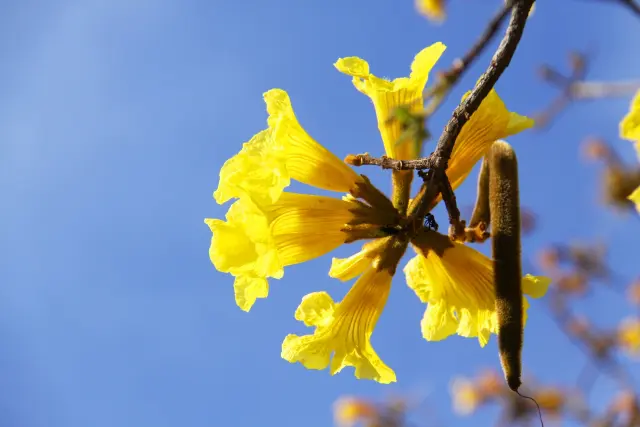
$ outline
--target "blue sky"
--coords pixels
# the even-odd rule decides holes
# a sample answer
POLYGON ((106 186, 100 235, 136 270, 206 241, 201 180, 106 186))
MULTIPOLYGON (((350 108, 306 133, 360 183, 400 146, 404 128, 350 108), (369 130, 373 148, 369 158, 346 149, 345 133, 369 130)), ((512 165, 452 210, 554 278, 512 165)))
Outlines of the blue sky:
MULTIPOLYGON (((306 331, 292 316, 303 294, 325 289, 339 300, 350 285, 327 278, 330 255, 287 270, 284 279, 272 282, 270 298, 259 301, 248 315, 234 305, 231 277, 215 271, 207 256, 210 234, 202 218, 223 216, 228 206, 218 206, 212 198, 221 164, 240 149, 241 144, 267 125, 262 93, 275 86, 289 91, 297 117, 310 134, 341 157, 350 152, 383 152, 372 106, 332 64, 340 57, 356 55, 368 59, 375 74, 393 77, 406 75, 414 54, 437 40, 449 46, 437 68, 443 70, 473 42, 501 1, 452 0, 445 25, 432 25, 416 14, 411 1, 245 1, 93 0, 0 3, 0 190, 4 197, 0 246, 0 425, 23 427, 236 426, 268 425, 321 427, 331 424, 331 403, 342 394, 355 394, 379 399, 398 394, 425 396, 430 407, 420 415, 453 427, 471 422, 451 416, 447 383, 456 374, 472 375, 483 367, 499 368, 495 336, 484 350, 474 340, 455 337, 437 344, 422 340, 418 323, 425 308, 398 277, 372 340, 379 354, 397 373, 399 383, 388 386, 354 379, 351 369, 331 378, 326 371, 309 371, 280 359, 280 346, 284 335, 306 331)), ((601 208, 596 191, 599 168, 580 161, 579 142, 587 135, 605 136, 633 162, 631 145, 617 139, 617 124, 628 108, 629 98, 574 105, 548 133, 526 132, 510 140, 519 154, 523 204, 534 208, 540 219, 538 233, 526 240, 523 254, 529 258, 548 243, 602 238, 612 244, 611 263, 621 277, 636 277, 638 222, 601 208)), ((543 61, 564 67, 567 49, 596 47, 597 56, 589 76, 601 80, 637 78, 640 60, 637 54, 638 21, 612 2, 570 1, 539 5, 527 28, 521 48, 497 88, 510 109, 527 115, 539 110, 556 94, 536 78, 535 67, 543 61)), ((541 302, 533 302, 526 332, 525 369, 546 382, 573 381, 585 362, 582 353, 569 345, 544 312, 541 302)), ((621 300, 602 292, 578 307, 608 325, 632 309, 621 300)), ((462 93, 470 88, 490 57, 485 54, 466 77, 430 125, 437 135, 462 93)), ((475 174, 457 193, 462 205, 474 202, 475 174)), ((593 401, 610 395, 614 385, 603 379, 594 392, 593 401)), ((366 170, 385 191, 389 189, 388 177, 374 170, 366 170)), ((487 423, 496 411, 480 412, 473 420, 487 423)), ((339 249, 334 255, 351 255, 357 246, 339 249)))

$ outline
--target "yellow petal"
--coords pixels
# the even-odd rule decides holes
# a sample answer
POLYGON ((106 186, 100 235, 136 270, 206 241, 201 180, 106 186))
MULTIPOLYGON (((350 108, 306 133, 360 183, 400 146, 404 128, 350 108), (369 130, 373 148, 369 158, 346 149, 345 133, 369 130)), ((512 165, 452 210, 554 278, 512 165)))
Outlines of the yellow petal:
POLYGON ((345 242, 347 236, 342 230, 347 223, 353 219, 354 215, 351 210, 357 206, 354 202, 322 196, 300 194, 284 192, 276 204, 264 208, 271 225, 271 232, 280 259, 284 265, 292 265, 304 262, 323 255, 333 250, 345 242))
POLYGON ((283 89, 273 89, 263 94, 269 115, 268 124, 273 133, 274 138, 282 149, 282 154, 285 158, 287 171, 292 178, 315 187, 328 190, 342 192, 348 192, 361 178, 358 174, 341 160, 309 136, 299 123, 295 115, 288 95, 283 89))
POLYGON ((620 124, 620 134, 621 138, 637 142, 640 141, 640 90, 637 91, 631 103, 629 112, 623 119, 620 124))
POLYGON ((333 258, 329 274, 330 277, 338 279, 342 281, 347 281, 355 278, 361 275, 368 267, 376 256, 380 254, 384 249, 387 242, 391 237, 386 238, 382 238, 366 243, 362 246, 362 250, 348 258, 333 258))
MULTIPOLYGON (((469 174, 474 166, 486 153, 495 141, 520 132, 533 126, 533 120, 508 111, 504 103, 500 98, 496 91, 492 89, 488 96, 484 99, 477 111, 473 114, 468 122, 463 127, 454 146, 447 174, 454 190, 459 187, 469 174)), ((463 99, 471 93, 466 93, 463 99)))
POLYGON ((378 319, 384 308, 391 287, 391 275, 385 270, 379 272, 371 266, 355 283, 351 289, 340 303, 335 304, 325 292, 311 294, 304 298, 296 313, 297 319, 316 324, 316 329, 313 335, 298 336, 291 334, 286 337, 282 345, 282 358, 292 363, 299 362, 308 369, 322 370, 330 366, 330 375, 338 373, 346 366, 354 366, 356 379, 370 379, 383 383, 396 382, 395 374, 378 356, 371 345, 370 338, 378 319), (322 309, 322 316, 317 314, 322 309))
POLYGON ((248 312, 258 298, 267 298, 269 287, 266 278, 261 277, 237 276, 234 282, 234 291, 236 303, 242 310, 248 312))
POLYGON ((347 258, 332 258, 332 264, 329 273, 329 277, 336 278, 342 281, 347 281, 355 278, 361 275, 371 263, 371 259, 368 258, 366 252, 361 251, 347 258))
POLYGON ((291 184, 286 165, 285 158, 282 154, 272 136, 272 131, 267 129, 260 132, 244 144, 240 152, 225 162, 221 169, 218 188, 214 193, 214 197, 218 204, 222 204, 231 199, 247 195, 260 204, 273 203, 278 199, 284 188, 291 184))
POLYGON ((528 274, 523 278, 522 285, 522 289, 523 293, 537 299, 543 297, 546 293, 551 283, 551 279, 547 277, 538 277, 528 274))
POLYGON ((444 7, 444 0, 416 0, 416 7, 419 13, 426 17, 426 18, 436 22, 441 22, 445 19, 446 15, 444 7))
POLYGON ((343 243, 347 235, 340 230, 355 216, 351 211, 357 205, 353 202, 321 196, 296 194, 284 192, 275 203, 259 207, 249 198, 241 198, 231 205, 224 221, 216 219, 205 219, 205 223, 210 227, 212 238, 209 252, 210 258, 216 269, 235 276, 235 290, 236 302, 241 309, 248 311, 257 298, 265 298, 268 293, 267 277, 278 278, 283 277, 285 266, 296 264, 324 255, 343 243))
MULTIPOLYGON (((415 291, 420 300, 429 304, 422 322, 423 336, 429 341, 443 339, 454 333, 466 337, 477 337, 481 347, 487 344, 491 333, 497 333, 497 317, 494 304, 495 296, 493 281, 492 261, 481 253, 463 244, 449 241, 448 237, 430 231, 414 246, 419 254, 411 260, 404 269, 408 286, 415 291)), ((523 280, 523 292, 537 298, 545 293, 542 288, 548 287, 549 279, 527 276, 523 280)), ((526 314, 528 303, 525 298, 523 305, 526 320, 526 314)))
POLYGON ((533 127, 535 125, 535 121, 532 119, 514 112, 509 112, 509 120, 505 134, 500 138, 505 138, 509 136, 514 135, 528 129, 533 127))
POLYGON ((436 303, 434 304, 429 304, 421 322, 421 329, 424 338, 429 341, 440 341, 456 333, 457 327, 457 321, 452 312, 446 304, 442 303, 436 303))
POLYGON ((212 233, 212 238, 209 252, 210 258, 217 270, 237 276, 246 275, 257 277, 269 277, 280 278, 283 274, 283 265, 278 258, 277 249, 271 235, 267 218, 263 212, 248 199, 239 199, 231 205, 226 215, 227 222, 216 219, 204 219, 212 233))
POLYGON ((629 200, 630 200, 635 203, 638 213, 640 213, 640 187, 638 187, 633 193, 629 196, 629 200))
POLYGON ((316 292, 304 296, 301 303, 295 313, 295 319, 302 322, 307 326, 322 326, 332 321, 335 309, 335 305, 331 297, 325 292, 316 292))
POLYGON ((424 102, 423 95, 424 88, 427 82, 429 73, 446 48, 442 43, 438 42, 422 50, 415 58, 412 64, 410 77, 397 78, 391 81, 377 77, 369 72, 369 63, 357 57, 340 58, 334 65, 340 72, 352 76, 354 86, 372 100, 376 113, 379 128, 387 156, 397 159, 412 159, 418 157, 422 141, 412 141, 396 144, 402 132, 400 124, 395 121, 387 122, 392 112, 396 107, 410 104, 415 111, 422 108, 424 102))

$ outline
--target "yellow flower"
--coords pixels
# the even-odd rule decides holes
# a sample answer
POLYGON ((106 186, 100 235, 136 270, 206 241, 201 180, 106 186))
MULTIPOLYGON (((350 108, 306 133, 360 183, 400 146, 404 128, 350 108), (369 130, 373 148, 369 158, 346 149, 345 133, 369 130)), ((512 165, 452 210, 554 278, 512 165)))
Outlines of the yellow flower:
POLYGON ((303 262, 320 256, 333 250, 345 241, 347 234, 341 229, 356 216, 353 211, 361 206, 355 202, 320 196, 297 194, 284 192, 275 204, 259 207, 248 198, 241 198, 232 204, 226 216, 227 221, 212 219, 205 219, 213 234, 209 254, 212 262, 217 270, 235 275, 234 285, 236 302, 242 310, 249 311, 257 298, 265 298, 268 293, 267 277, 279 279, 284 275, 283 267, 303 262))
POLYGON ((338 427, 350 427, 359 421, 365 420, 368 421, 372 421, 378 418, 378 412, 374 404, 359 398, 347 396, 339 399, 334 403, 334 418, 335 422, 338 427))
POLYGON ((410 104, 417 110, 421 109, 424 103, 423 92, 428 79, 429 73, 446 48, 444 44, 438 42, 424 49, 417 54, 411 66, 411 73, 409 77, 396 78, 392 81, 377 77, 369 71, 369 63, 362 59, 357 57, 340 58, 334 65, 340 72, 352 76, 354 86, 361 92, 370 97, 373 103, 377 117, 378 125, 382 138, 387 156, 397 159, 415 159, 419 154, 422 141, 417 141, 395 145, 402 131, 399 123, 387 123, 391 113, 396 107, 410 104))
POLYGON ((618 342, 622 349, 630 356, 634 358, 640 358, 640 319, 636 318, 626 318, 621 323, 618 330, 618 342))
MULTIPOLYGON (((626 116, 624 117, 619 126, 621 138, 636 142, 640 142, 640 90, 638 90, 633 99, 630 106, 630 110, 626 116)), ((640 157, 640 150, 639 155, 640 157)))
POLYGON ((483 397, 481 393, 472 381, 462 377, 458 377, 453 380, 450 387, 450 391, 453 399, 453 404, 454 412, 460 415, 468 415, 473 413, 481 403, 483 397))
MULTIPOLYGON (((423 337, 429 341, 440 341, 455 333, 464 337, 477 337, 482 348, 487 344, 491 333, 497 334, 498 326, 494 302, 495 296, 492 261, 481 253, 461 243, 450 241, 448 237, 432 231, 425 231, 422 235, 415 238, 412 243, 419 255, 410 260, 404 270, 408 285, 424 303, 428 303, 421 325, 423 337)), ((550 283, 548 278, 526 275, 522 281, 523 293, 535 298, 540 298, 545 294, 550 283)), ((524 299, 525 322, 528 302, 524 299)))
MULTIPOLYGON (((447 173, 453 189, 458 188, 468 176, 476 163, 483 158, 494 142, 516 134, 534 126, 534 120, 509 111, 494 89, 492 89, 477 110, 463 127, 457 139, 453 149, 447 173)), ((463 100, 470 95, 469 91, 462 97, 463 100)))
POLYGON ((444 0, 416 0, 416 7, 419 13, 431 20, 437 22, 441 22, 446 18, 446 13, 444 7, 444 0))
POLYGON ((267 204, 277 201, 281 193, 290 183, 290 178, 318 188, 340 192, 347 192, 363 179, 341 160, 310 137, 297 121, 288 94, 281 89, 273 89, 263 94, 269 115, 268 122, 269 128, 258 133, 245 144, 240 152, 226 162, 221 169, 219 185, 214 194, 216 200, 220 205, 231 199, 245 195, 251 197, 257 204, 267 204))
POLYGON ((550 415, 559 415, 563 408, 567 400, 565 394, 559 389, 555 387, 545 387, 538 389, 534 392, 534 396, 540 407, 550 415))
MULTIPOLYGON (((635 146, 638 158, 640 161, 640 90, 638 90, 633 99, 630 106, 630 110, 620 123, 620 137, 635 142, 635 146)), ((635 203, 637 211, 640 213, 640 186, 627 198, 635 203)))
POLYGON ((371 265, 355 283, 341 302, 337 303, 325 292, 317 292, 305 296, 295 314, 296 319, 316 328, 313 335, 298 336, 291 334, 286 337, 282 345, 282 358, 292 363, 299 362, 309 369, 321 370, 330 366, 330 374, 334 375, 347 366, 355 366, 355 377, 361 379, 372 379, 384 384, 396 381, 395 373, 379 357, 371 345, 370 339, 378 319, 385 305, 390 291, 392 275, 386 270, 379 270, 371 265))

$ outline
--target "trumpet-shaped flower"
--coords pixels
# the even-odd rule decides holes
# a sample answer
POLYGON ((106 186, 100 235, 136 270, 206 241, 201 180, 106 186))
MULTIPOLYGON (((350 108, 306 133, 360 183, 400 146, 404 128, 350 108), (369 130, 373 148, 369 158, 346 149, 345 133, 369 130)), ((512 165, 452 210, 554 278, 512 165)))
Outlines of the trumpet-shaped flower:
POLYGON ((410 76, 398 78, 391 81, 376 76, 370 72, 368 62, 358 57, 341 58, 333 65, 341 72, 353 77, 353 83, 356 89, 368 96, 374 104, 379 129, 387 156, 397 159, 415 159, 419 154, 422 141, 414 141, 398 144, 398 139, 402 133, 401 124, 396 121, 388 121, 395 107, 410 105, 414 111, 422 109, 424 101, 423 93, 431 70, 446 48, 444 44, 438 42, 424 49, 416 55, 412 64, 410 76))
POLYGON ((242 150, 224 164, 220 172, 220 179, 218 188, 213 195, 220 205, 233 198, 247 195, 260 204, 274 203, 283 191, 290 183, 290 178, 318 188, 340 192, 347 192, 363 179, 340 159, 309 136, 299 123, 294 113, 288 94, 281 89, 273 89, 263 94, 269 115, 268 122, 269 128, 260 132, 243 145, 242 150))
POLYGON ((379 271, 371 265, 355 283, 341 302, 337 303, 325 292, 317 292, 305 296, 295 314, 296 319, 316 328, 313 335, 298 336, 291 334, 286 337, 282 345, 282 357, 290 362, 299 362, 309 369, 321 370, 330 366, 331 375, 338 373, 346 366, 354 366, 355 376, 360 379, 372 379, 382 383, 396 382, 395 373, 381 360, 371 345, 370 339, 378 319, 385 305, 390 291, 392 275, 386 270, 379 271))
MULTIPOLYGON (((494 303, 495 299, 492 261, 481 253, 459 242, 451 242, 448 237, 432 231, 425 231, 422 235, 414 239, 413 243, 418 255, 409 261, 405 269, 407 283, 420 299, 428 305, 421 323, 423 337, 429 341, 440 341, 455 333, 464 337, 477 337, 482 348, 486 345, 491 333, 497 334, 498 330, 497 316, 494 303)), ((528 275, 522 279, 523 293, 534 298, 540 298, 545 294, 550 283, 550 279, 528 275)), ((524 320, 529 303, 524 299, 524 320)))
POLYGON ((355 218, 354 210, 361 208, 357 203, 328 197, 290 193, 284 192, 274 204, 259 207, 248 198, 242 198, 232 204, 226 216, 226 221, 215 219, 205 219, 213 234, 209 252, 211 260, 217 270, 235 275, 234 283, 236 302, 241 309, 248 311, 257 298, 265 298, 268 293, 267 277, 280 279, 284 273, 283 268, 315 258, 331 251, 346 241, 347 235, 342 229, 355 218))

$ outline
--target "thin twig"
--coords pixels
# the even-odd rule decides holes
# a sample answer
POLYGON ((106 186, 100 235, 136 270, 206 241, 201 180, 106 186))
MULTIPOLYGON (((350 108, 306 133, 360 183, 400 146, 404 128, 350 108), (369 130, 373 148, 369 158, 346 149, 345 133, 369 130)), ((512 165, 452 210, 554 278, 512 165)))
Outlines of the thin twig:
POLYGON ((621 96, 626 96, 640 89, 640 81, 599 82, 591 81, 587 82, 583 81, 573 83, 570 87, 573 99, 586 99, 603 98, 621 96))
POLYGON ((543 65, 540 70, 541 77, 546 81, 558 87, 561 91, 548 107, 541 112, 535 115, 536 129, 542 129, 548 126, 553 118, 562 112, 575 98, 575 86, 583 81, 586 76, 590 58, 587 53, 575 52, 569 52, 569 61, 571 65, 571 72, 570 76, 566 76, 547 65, 543 65))
MULTIPOLYGON (((422 185, 429 187, 435 186, 447 179, 446 170, 456 140, 460 132, 471 116, 479 107, 481 103, 493 88, 499 78, 510 63, 522 36, 533 0, 518 0, 513 3, 511 18, 506 32, 487 69, 482 75, 469 96, 463 100, 453 113, 438 141, 435 151, 432 155, 434 172, 428 181, 422 185)), ((428 201, 423 198, 416 207, 414 215, 418 217, 425 216, 428 201)), ((455 199, 452 204, 455 205, 455 199)))
POLYGON ((439 107, 446 99, 451 89, 470 66, 480 55, 488 45, 497 32, 503 20, 508 16, 511 6, 507 1, 496 14, 492 18, 478 40, 474 44, 463 57, 455 60, 451 69, 443 73, 440 80, 426 92, 425 98, 432 98, 425 108, 425 112, 428 117, 434 114, 439 107))
POLYGON ((384 155, 379 158, 372 157, 367 153, 362 154, 349 155, 343 160, 347 163, 354 166, 372 165, 379 166, 384 169, 403 170, 419 170, 432 168, 434 164, 431 156, 419 159, 411 160, 395 160, 384 155))

